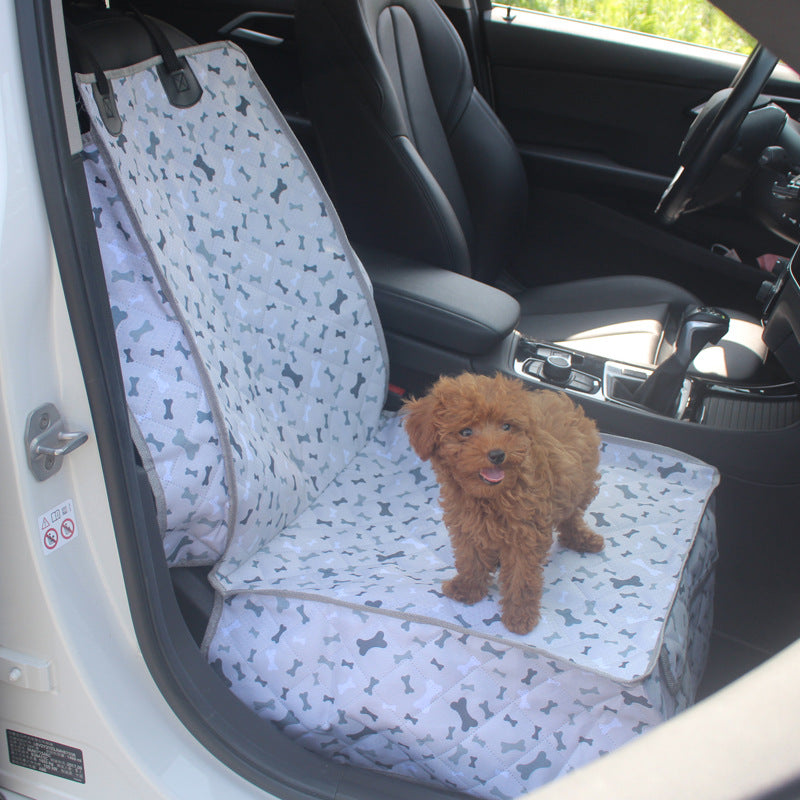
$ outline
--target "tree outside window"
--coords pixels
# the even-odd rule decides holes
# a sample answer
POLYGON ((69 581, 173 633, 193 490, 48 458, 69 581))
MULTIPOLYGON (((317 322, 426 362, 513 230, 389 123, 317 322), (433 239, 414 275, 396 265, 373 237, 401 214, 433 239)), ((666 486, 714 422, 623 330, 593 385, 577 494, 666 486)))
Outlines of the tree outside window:
POLYGON ((724 14, 704 0, 510 0, 509 5, 521 8, 653 35, 739 53, 750 53, 756 42, 724 14))

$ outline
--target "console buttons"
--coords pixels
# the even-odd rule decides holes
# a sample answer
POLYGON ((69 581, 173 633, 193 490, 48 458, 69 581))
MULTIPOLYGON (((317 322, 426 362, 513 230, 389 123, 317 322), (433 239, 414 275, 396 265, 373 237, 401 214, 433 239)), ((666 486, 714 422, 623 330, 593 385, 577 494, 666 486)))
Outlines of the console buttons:
POLYGON ((584 360, 584 356, 577 352, 567 351, 546 345, 538 344, 534 348, 534 355, 538 358, 546 360, 552 356, 556 356, 566 358, 570 361, 573 366, 580 365, 584 360))
POLYGON ((543 376, 549 381, 558 385, 567 385, 571 377, 572 373, 571 361, 568 357, 557 354, 553 354, 548 356, 544 362, 542 369, 543 376))
POLYGON ((522 370, 527 374, 538 378, 542 378, 542 373, 543 361, 537 359, 529 358, 523 365, 522 370))
POLYGON ((564 356, 563 352, 543 345, 537 345, 535 349, 535 355, 540 358, 545 360, 553 355, 557 355, 564 356))
MULTIPOLYGON (((594 377, 572 369, 568 369, 567 379, 558 382, 549 377, 547 373, 553 366, 547 367, 548 362, 538 359, 530 358, 522 365, 522 371, 540 380, 572 390, 590 394, 598 393, 601 388, 601 381, 594 377)), ((559 365, 555 365, 557 370, 559 365)))
POLYGON ((573 372, 567 384, 567 388, 587 393, 594 393, 600 390, 601 384, 599 380, 583 373, 577 372, 573 372))

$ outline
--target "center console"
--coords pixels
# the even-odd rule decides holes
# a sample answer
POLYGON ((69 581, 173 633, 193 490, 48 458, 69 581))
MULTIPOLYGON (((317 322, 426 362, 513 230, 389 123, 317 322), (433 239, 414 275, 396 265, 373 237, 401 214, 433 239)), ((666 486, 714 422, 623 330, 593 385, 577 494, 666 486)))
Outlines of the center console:
POLYGON ((728 430, 751 431, 777 430, 800 422, 800 395, 796 384, 787 382, 769 385, 736 385, 697 376, 688 376, 683 380, 674 410, 666 415, 635 401, 638 393, 654 370, 580 353, 562 346, 533 341, 519 335, 513 354, 513 372, 527 381, 546 387, 562 389, 584 404, 588 402, 611 404, 631 412, 665 417, 678 422, 728 430))
POLYGON ((510 295, 449 271, 381 253, 359 250, 372 280, 375 301, 382 320, 393 380, 398 394, 422 395, 438 376, 468 370, 490 374, 498 371, 514 374, 533 387, 563 390, 582 406, 604 432, 649 441, 687 452, 717 466, 723 474, 740 481, 775 487, 800 484, 800 393, 797 386, 800 379, 800 259, 794 258, 787 270, 763 289, 764 340, 779 363, 771 374, 783 377, 747 384, 704 377, 685 371, 697 346, 707 335, 709 320, 704 312, 694 319, 701 331, 699 339, 692 325, 687 327, 688 352, 666 382, 670 388, 664 409, 651 400, 653 393, 643 389, 655 370, 584 353, 561 344, 533 340, 516 330, 520 306, 510 295))
POLYGON ((800 343, 800 257, 796 256, 776 280, 766 281, 759 296, 763 304, 764 340, 771 354, 764 374, 772 377, 745 383, 684 372, 674 384, 675 396, 666 409, 655 408, 643 388, 655 370, 584 353, 563 344, 534 340, 517 332, 499 347, 490 359, 473 362, 473 368, 489 371, 498 367, 519 377, 533 387, 559 389, 572 396, 598 424, 602 431, 653 442, 690 453, 717 466, 724 475, 753 486, 775 487, 800 484, 800 343))
POLYGON ((765 281, 759 294, 763 307, 764 341, 786 371, 787 379, 774 383, 741 384, 690 374, 688 366, 705 344, 717 342, 727 329, 727 315, 715 309, 697 308, 688 313, 678 334, 675 354, 655 370, 581 353, 564 346, 535 341, 520 335, 513 348, 512 367, 515 374, 527 381, 546 387, 560 388, 588 407, 597 403, 626 409, 631 413, 654 415, 680 424, 710 429, 745 432, 778 431, 800 423, 800 344, 800 258, 796 255, 773 281, 765 281))

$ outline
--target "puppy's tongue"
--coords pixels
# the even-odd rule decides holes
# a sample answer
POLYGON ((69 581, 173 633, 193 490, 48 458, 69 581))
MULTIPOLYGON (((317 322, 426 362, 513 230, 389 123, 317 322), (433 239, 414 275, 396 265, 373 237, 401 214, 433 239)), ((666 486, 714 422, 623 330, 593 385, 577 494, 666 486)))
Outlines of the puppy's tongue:
POLYGON ((493 484, 500 483, 503 479, 505 474, 503 470, 498 467, 494 467, 492 468, 487 468, 481 469, 479 475, 487 482, 493 484))

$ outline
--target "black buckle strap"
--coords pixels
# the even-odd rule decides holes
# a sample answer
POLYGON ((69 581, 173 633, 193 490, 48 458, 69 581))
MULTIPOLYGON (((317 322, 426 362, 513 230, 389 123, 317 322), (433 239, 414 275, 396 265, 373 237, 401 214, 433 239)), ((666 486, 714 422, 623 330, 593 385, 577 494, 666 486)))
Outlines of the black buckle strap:
POLYGON ((158 65, 157 69, 162 85, 169 100, 172 105, 179 108, 191 107, 199 101, 202 95, 202 89, 199 84, 185 57, 178 57, 163 31, 149 18, 144 16, 132 3, 127 3, 132 13, 147 31, 156 47, 162 58, 162 64, 158 65))
POLYGON ((102 69, 80 28, 65 18, 65 28, 67 36, 73 48, 80 53, 81 62, 88 64, 95 77, 95 82, 92 87, 93 96, 104 124, 111 135, 118 136, 122 130, 122 121, 118 113, 114 94, 112 90, 111 84, 102 69))
MULTIPOLYGON (((196 104, 201 98, 203 91, 185 57, 178 57, 164 32, 152 19, 145 16, 131 3, 126 2, 131 17, 136 19, 147 32, 162 60, 156 67, 159 78, 169 102, 177 108, 187 108, 196 104)), ((95 77, 95 82, 92 87, 93 95, 104 124, 111 135, 118 136, 122 131, 122 121, 119 115, 111 84, 94 54, 88 40, 79 27, 68 20, 65 21, 67 36, 72 46, 80 55, 81 61, 89 66, 95 77)))

